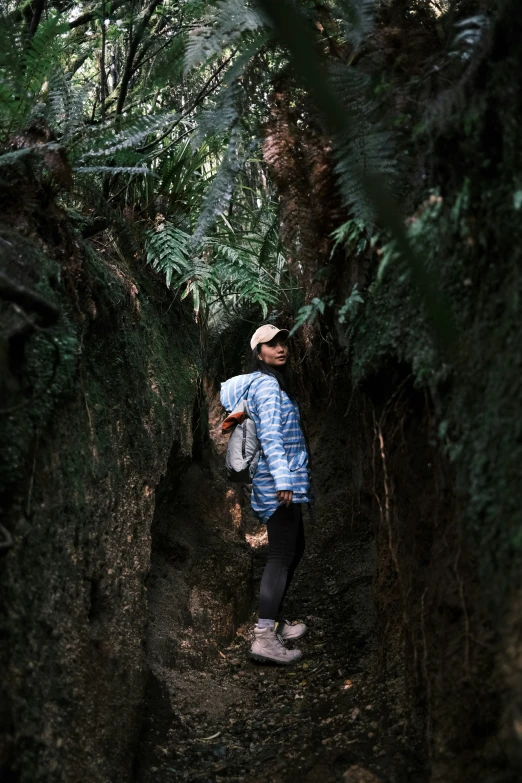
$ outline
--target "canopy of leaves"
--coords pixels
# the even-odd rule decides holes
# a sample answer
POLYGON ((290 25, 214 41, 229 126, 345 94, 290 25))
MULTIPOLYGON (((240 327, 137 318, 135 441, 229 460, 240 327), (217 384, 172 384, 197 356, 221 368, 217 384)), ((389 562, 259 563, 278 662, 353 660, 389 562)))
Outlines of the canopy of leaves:
MULTIPOLYGON (((0 166, 7 178, 11 169, 28 163, 40 172, 66 206, 94 220, 102 215, 114 241, 125 222, 148 260, 173 290, 192 297, 196 314, 216 320, 218 310, 258 307, 259 318, 285 306, 286 293, 298 285, 299 262, 290 276, 277 229, 279 203, 261 152, 268 112, 283 88, 299 128, 314 128, 330 137, 339 191, 345 208, 371 232, 376 220, 384 224, 401 256, 406 259, 440 335, 447 338, 452 327, 433 272, 425 268, 404 230, 392 194, 399 169, 389 112, 379 96, 379 72, 357 67, 357 60, 372 35, 378 2, 371 0, 329 0, 325 3, 265 0, 204 2, 200 0, 104 0, 100 3, 35 0, 25 4, 2 2, 0 14, 0 166), (305 91, 312 99, 303 111, 305 91), (64 177, 64 159, 71 170, 64 177)), ((461 3, 423 3, 423 13, 439 14, 454 32, 452 56, 465 62, 480 43, 488 24, 484 16, 456 20, 461 3)), ((300 224, 295 231, 296 253, 307 253, 308 236, 300 224)), ((311 306, 310 318, 323 311, 323 304, 311 306)), ((409 13, 421 13, 414 2, 409 13)))
POLYGON ((267 38, 263 31, 261 14, 238 3, 215 7, 204 2, 137 2, 67 3, 44 0, 30 4, 2 3, 0 14, 0 167, 8 181, 28 164, 36 182, 45 182, 71 214, 81 214, 93 225, 101 225, 105 233, 96 241, 118 243, 119 233, 131 231, 144 259, 165 276, 166 285, 181 296, 191 296, 196 316, 218 322, 225 312, 255 311, 264 319, 294 285, 288 275, 277 228, 277 204, 259 153, 259 123, 246 121, 254 100, 242 84, 267 38), (58 160, 69 169, 66 185, 58 170, 58 160))

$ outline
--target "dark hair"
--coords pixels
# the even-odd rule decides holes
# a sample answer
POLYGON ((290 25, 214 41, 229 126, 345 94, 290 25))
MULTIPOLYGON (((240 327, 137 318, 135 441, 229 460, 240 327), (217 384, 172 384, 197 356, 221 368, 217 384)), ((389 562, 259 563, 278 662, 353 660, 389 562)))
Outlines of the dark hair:
POLYGON ((280 388, 293 400, 295 399, 293 388, 293 383, 292 374, 287 364, 280 370, 266 364, 261 358, 259 354, 261 344, 258 344, 253 350, 252 354, 251 369, 252 372, 258 371, 274 377, 278 382, 280 388))

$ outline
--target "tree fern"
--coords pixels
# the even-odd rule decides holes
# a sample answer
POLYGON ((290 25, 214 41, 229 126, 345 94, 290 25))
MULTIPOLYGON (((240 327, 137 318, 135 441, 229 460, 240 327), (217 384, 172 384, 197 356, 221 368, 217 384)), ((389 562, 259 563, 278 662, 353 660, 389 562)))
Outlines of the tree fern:
MULTIPOLYGON (((68 47, 79 38, 55 13, 42 20, 32 41, 24 40, 22 22, 0 56, 0 123, 5 117, 4 127, 23 128, 38 114, 39 125, 59 141, 8 152, 0 157, 0 165, 7 167, 24 158, 55 148, 66 154, 75 175, 72 190, 63 197, 83 227, 87 215, 109 215, 110 223, 123 228, 122 205, 126 204, 140 214, 140 223, 147 224, 159 211, 166 216, 145 237, 147 261, 164 276, 168 287, 183 297, 192 297, 197 313, 254 305, 264 314, 277 305, 284 264, 274 223, 274 211, 266 193, 266 184, 252 195, 256 187, 251 179, 242 183, 239 177, 250 144, 244 135, 251 98, 248 92, 255 80, 255 56, 270 38, 261 14, 238 0, 226 0, 217 4, 189 40, 185 66, 206 65, 183 82, 175 80, 180 68, 180 43, 188 38, 183 32, 156 57, 148 39, 144 39, 135 62, 153 60, 146 78, 132 77, 132 97, 142 96, 146 99, 115 119, 108 116, 113 109, 110 96, 100 112, 100 34, 84 37, 74 51, 74 62, 81 65, 67 69, 68 47), (208 84, 207 61, 233 45, 237 50, 227 70, 220 68, 220 88, 213 93, 212 103, 204 102, 208 84), (190 134, 198 124, 192 145, 187 138, 178 143, 173 136, 190 134), (151 85, 157 92, 149 104, 151 85), (214 224, 220 216, 219 237, 214 224), (199 115, 192 114, 195 105, 199 115)), ((106 36, 104 40, 105 66, 116 56, 121 60, 123 37, 106 36)), ((260 173, 254 166, 248 176, 259 177, 260 173)), ((102 19, 96 14, 95 30, 102 19)), ((169 6, 166 14, 178 12, 169 6)))

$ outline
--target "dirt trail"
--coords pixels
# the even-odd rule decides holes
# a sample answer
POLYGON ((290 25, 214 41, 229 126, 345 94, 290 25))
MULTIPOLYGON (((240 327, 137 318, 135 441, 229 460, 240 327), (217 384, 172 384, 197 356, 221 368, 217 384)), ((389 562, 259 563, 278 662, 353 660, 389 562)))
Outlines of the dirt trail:
MULTIPOLYGON (((362 515, 351 522, 346 520, 347 498, 342 492, 323 498, 314 521, 307 519, 307 551, 287 601, 286 616, 307 622, 310 633, 298 642, 304 658, 293 668, 263 665, 247 659, 251 625, 256 614, 253 604, 250 622, 241 627, 231 645, 205 653, 206 635, 193 636, 184 654, 180 647, 171 670, 158 674, 169 679, 169 699, 151 690, 147 723, 135 779, 141 783, 177 781, 268 781, 274 783, 348 781, 352 783, 420 783, 428 780, 422 747, 411 738, 416 734, 397 705, 403 703, 404 682, 389 668, 385 680, 377 678, 378 648, 375 629, 372 593, 375 559, 370 521, 362 515)), ((252 550, 256 587, 265 558, 266 535, 264 526, 258 526, 246 538, 252 550)), ((149 588, 149 599, 153 606, 165 584, 159 580, 149 588)))

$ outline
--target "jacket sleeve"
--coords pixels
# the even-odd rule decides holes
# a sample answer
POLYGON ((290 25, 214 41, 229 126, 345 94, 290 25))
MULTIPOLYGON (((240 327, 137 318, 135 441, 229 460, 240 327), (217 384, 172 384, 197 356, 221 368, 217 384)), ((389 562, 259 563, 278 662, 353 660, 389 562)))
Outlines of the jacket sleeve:
POLYGON ((281 394, 279 385, 275 379, 266 378, 260 383, 255 392, 255 400, 259 421, 257 429, 257 434, 271 474, 274 480, 276 491, 287 490, 292 490, 292 478, 283 444, 281 412, 281 394))

